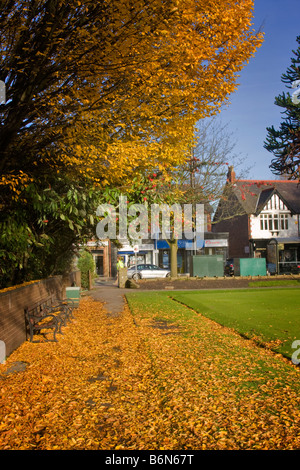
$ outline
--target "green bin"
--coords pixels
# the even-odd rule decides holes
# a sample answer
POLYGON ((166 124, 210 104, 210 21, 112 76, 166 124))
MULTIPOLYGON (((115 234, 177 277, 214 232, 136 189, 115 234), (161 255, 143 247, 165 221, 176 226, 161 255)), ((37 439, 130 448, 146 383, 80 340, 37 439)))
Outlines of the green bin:
POLYGON ((234 261, 235 275, 246 276, 266 276, 267 272, 266 271, 266 259, 264 258, 240 258, 237 264, 236 260, 234 261))
POLYGON ((80 287, 67 287, 66 290, 66 298, 71 300, 73 301, 75 305, 79 305, 80 295, 80 287))
POLYGON ((191 269, 190 273, 192 277, 220 277, 224 276, 224 267, 223 256, 217 255, 195 255, 197 256, 192 256, 191 269))

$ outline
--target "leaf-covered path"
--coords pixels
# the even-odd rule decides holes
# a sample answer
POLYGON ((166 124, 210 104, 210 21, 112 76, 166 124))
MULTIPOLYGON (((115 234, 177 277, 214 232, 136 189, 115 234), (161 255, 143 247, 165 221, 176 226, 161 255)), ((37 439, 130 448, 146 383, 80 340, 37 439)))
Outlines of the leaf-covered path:
MULTIPOLYGON (((8 358, 6 365, 0 365, 0 449, 125 449, 148 450, 167 449, 296 449, 300 448, 299 371, 280 357, 259 348, 230 331, 200 316, 191 314, 189 318, 175 323, 155 306, 156 316, 136 307, 133 317, 127 305, 120 315, 109 315, 100 302, 87 298, 82 300, 74 321, 63 329, 64 335, 59 337, 59 343, 25 343, 8 358), (12 365, 20 362, 26 365, 21 371, 7 374, 12 365), (254 391, 249 396, 249 388, 254 391)), ((173 310, 185 308, 176 304, 173 310)))

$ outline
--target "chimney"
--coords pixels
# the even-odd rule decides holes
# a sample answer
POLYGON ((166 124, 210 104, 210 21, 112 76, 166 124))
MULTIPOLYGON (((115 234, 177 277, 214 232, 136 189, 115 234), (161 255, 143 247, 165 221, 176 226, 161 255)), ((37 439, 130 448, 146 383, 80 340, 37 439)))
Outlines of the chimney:
POLYGON ((234 170, 233 171, 233 166, 230 166, 228 170, 227 177, 227 182, 233 184, 234 184, 236 180, 236 176, 234 170))

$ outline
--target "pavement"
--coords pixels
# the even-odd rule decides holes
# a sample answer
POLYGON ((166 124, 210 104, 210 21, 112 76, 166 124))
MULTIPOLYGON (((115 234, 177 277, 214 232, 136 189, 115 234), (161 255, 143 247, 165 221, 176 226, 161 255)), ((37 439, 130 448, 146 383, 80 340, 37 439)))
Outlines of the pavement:
POLYGON ((96 278, 94 282, 93 288, 85 294, 91 297, 95 300, 105 303, 105 308, 110 316, 116 316, 122 312, 125 306, 125 297, 124 297, 126 290, 128 293, 128 289, 119 288, 116 284, 116 279, 110 278, 96 278))

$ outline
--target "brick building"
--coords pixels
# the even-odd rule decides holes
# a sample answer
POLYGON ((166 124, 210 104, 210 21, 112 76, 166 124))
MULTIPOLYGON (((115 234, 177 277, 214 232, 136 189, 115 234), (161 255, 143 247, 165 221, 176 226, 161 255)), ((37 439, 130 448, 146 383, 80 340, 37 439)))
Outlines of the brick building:
POLYGON ((234 169, 230 166, 227 178, 226 193, 226 198, 220 202, 213 220, 212 232, 229 232, 229 258, 265 257, 268 263, 274 263, 278 273, 293 271, 300 263, 300 236, 299 221, 300 215, 300 185, 298 181, 278 180, 236 180, 234 169))

